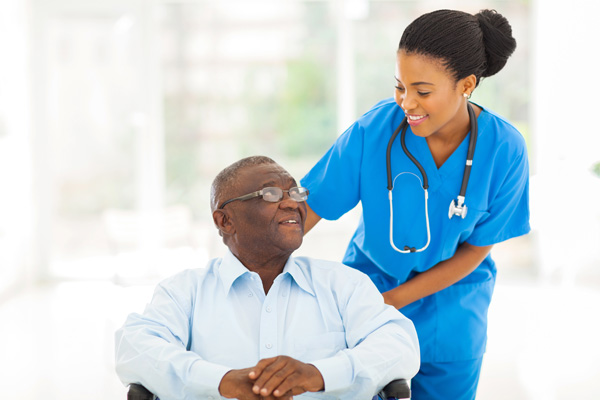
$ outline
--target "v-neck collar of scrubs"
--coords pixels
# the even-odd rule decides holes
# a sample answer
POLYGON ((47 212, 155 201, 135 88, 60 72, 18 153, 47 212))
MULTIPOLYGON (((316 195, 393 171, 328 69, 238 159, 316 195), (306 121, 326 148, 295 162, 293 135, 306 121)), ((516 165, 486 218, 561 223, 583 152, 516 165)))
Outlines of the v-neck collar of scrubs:
MULTIPOLYGON (((465 137, 459 145, 438 169, 428 144, 426 138, 417 136, 410 131, 406 135, 407 146, 410 152, 414 152, 417 159, 422 165, 428 175, 429 189, 430 193, 436 191, 442 184, 446 178, 458 174, 463 174, 470 138, 470 131, 465 137), (415 150, 410 149, 411 143, 415 150)), ((482 109, 477 119, 478 127, 478 137, 482 134, 489 118, 489 114, 482 106, 475 104, 482 109)))

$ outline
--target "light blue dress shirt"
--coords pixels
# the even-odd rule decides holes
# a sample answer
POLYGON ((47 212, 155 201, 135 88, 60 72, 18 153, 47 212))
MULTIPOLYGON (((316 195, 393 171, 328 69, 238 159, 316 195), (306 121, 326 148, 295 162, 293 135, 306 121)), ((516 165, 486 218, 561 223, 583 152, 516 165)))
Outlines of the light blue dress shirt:
POLYGON ((368 399, 390 381, 397 378, 412 378, 418 370, 420 361, 418 340, 412 322, 392 307, 385 305, 379 292, 366 275, 339 263, 292 256, 266 295, 259 275, 246 269, 230 251, 221 259, 213 259, 205 269, 186 270, 160 283, 143 314, 131 314, 124 325, 116 334, 116 370, 123 383, 140 383, 162 399, 210 399, 221 398, 218 387, 223 376, 230 370, 254 366, 261 359, 283 354, 317 366, 324 379, 325 392, 307 393, 294 398, 347 399, 368 399))

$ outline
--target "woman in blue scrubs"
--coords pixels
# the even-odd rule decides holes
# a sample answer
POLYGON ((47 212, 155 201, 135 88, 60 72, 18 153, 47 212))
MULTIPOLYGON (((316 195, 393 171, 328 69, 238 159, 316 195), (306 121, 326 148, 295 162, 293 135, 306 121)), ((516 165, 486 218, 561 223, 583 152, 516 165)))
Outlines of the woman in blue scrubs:
MULTIPOLYGON (((486 343, 487 313, 495 282, 496 268, 490 254, 492 245, 529 232, 528 178, 529 174, 526 146, 523 137, 509 122, 483 106, 468 101, 482 78, 492 76, 502 69, 516 46, 508 20, 494 11, 484 10, 475 15, 449 10, 439 10, 419 17, 407 27, 402 36, 397 54, 394 97, 380 102, 356 121, 333 145, 301 182, 310 192, 306 232, 322 218, 335 220, 362 202, 362 216, 344 257, 344 263, 368 274, 382 293, 387 303, 393 305, 414 321, 420 339, 422 364, 418 375, 412 381, 413 399, 474 399, 486 343), (423 167, 429 180, 428 207, 431 241, 423 251, 406 253, 397 252, 390 243, 390 206, 387 187, 386 152, 389 139, 406 116, 409 125, 405 139, 406 147, 423 167), (459 193, 465 168, 470 135, 469 103, 472 107, 478 124, 477 141, 465 198, 468 211, 465 217, 455 216, 449 219, 449 206, 459 193)), ((403 151, 399 134, 391 149, 391 169, 393 181, 393 242, 401 249, 406 245, 420 250, 428 241, 422 173, 403 151)))

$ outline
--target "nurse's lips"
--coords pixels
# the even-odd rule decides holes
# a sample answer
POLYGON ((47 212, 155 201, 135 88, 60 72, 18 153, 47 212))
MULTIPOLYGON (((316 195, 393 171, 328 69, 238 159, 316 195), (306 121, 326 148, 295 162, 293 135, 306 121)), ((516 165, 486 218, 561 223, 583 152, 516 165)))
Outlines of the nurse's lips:
POLYGON ((406 114, 408 124, 412 126, 417 126, 423 122, 428 118, 428 114, 422 115, 410 114, 406 114))

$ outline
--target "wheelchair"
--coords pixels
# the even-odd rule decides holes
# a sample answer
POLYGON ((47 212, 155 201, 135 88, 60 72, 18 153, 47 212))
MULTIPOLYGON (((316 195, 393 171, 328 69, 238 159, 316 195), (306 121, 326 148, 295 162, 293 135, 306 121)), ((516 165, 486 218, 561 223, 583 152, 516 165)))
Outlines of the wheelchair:
MULTIPOLYGON (((409 399, 411 394, 410 387, 405 379, 396 379, 389 383, 379 392, 378 397, 383 400, 392 400, 409 399)), ((157 400, 159 399, 143 386, 138 384, 130 384, 127 396, 127 400, 157 400)))

